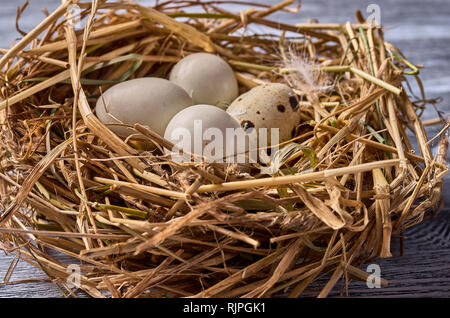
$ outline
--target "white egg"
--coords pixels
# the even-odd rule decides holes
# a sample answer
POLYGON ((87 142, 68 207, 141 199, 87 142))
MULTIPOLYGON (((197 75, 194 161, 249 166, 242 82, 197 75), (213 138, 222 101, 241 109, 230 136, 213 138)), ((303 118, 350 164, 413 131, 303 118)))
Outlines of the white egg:
POLYGON ((165 79, 157 78, 147 77, 127 81, 117 84, 106 90, 98 100, 96 106, 96 114, 100 121, 107 125, 112 131, 121 136, 125 137, 136 133, 133 129, 119 124, 123 124, 131 126, 137 123, 148 127, 155 132, 161 135, 164 133, 166 127, 170 120, 175 114, 189 106, 193 105, 192 99, 184 90, 175 84, 165 79))
POLYGON ((294 130, 300 119, 299 103, 296 95, 291 88, 284 84, 278 83, 271 83, 258 86, 239 96, 228 108, 227 112, 239 121, 240 125, 244 130, 249 131, 254 128, 259 133, 259 128, 267 128, 267 141, 269 146, 271 143, 271 133, 270 129, 274 128, 279 130, 279 142, 283 142, 290 139, 294 130))
POLYGON ((165 138, 175 144, 176 148, 173 152, 166 150, 166 153, 172 153, 172 160, 187 161, 191 161, 190 155, 184 155, 176 156, 180 149, 185 153, 195 154, 195 161, 202 161, 202 155, 208 162, 238 162, 235 154, 241 154, 245 157, 246 137, 245 133, 236 120, 226 112, 215 106, 202 104, 192 106, 185 109, 176 114, 169 123, 164 134, 165 138))
POLYGON ((185 89, 187 93, 191 96, 195 104, 203 104, 214 105, 225 109, 238 95, 238 84, 232 68, 221 58, 215 55, 207 53, 196 53, 187 56, 179 61, 172 69, 169 80, 185 89))

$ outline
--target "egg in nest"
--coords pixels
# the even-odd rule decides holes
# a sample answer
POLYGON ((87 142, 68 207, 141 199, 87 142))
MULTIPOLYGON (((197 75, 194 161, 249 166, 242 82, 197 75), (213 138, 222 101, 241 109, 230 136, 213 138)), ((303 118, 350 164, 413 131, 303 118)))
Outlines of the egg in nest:
POLYGON ((237 120, 245 131, 250 132, 254 128, 258 133, 260 128, 267 128, 268 132, 267 137, 268 145, 272 143, 270 129, 274 128, 279 130, 279 142, 283 142, 292 138, 296 126, 300 121, 301 112, 300 114, 298 97, 290 87, 284 84, 278 83, 270 83, 255 87, 240 96, 228 107, 227 112, 237 120))

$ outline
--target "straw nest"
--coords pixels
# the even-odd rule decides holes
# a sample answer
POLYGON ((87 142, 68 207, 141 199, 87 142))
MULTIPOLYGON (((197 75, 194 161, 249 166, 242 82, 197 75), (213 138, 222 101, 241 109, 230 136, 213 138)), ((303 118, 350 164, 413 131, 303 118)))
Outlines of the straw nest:
MULTIPOLYGON (((368 274, 357 268, 374 257, 390 257, 390 238, 422 220, 426 212, 437 207, 441 199, 443 176, 447 173, 445 128, 429 141, 419 116, 426 103, 425 96, 412 101, 403 87, 409 78, 417 81, 420 67, 409 62, 396 47, 384 41, 381 26, 367 23, 357 11, 358 24, 326 24, 313 23, 294 25, 273 22, 265 17, 274 12, 293 12, 291 0, 270 7, 255 3, 240 13, 228 12, 220 2, 168 1, 151 8, 132 3, 96 1, 79 4, 84 27, 79 31, 66 21, 73 18, 66 13, 71 0, 64 3, 8 50, 3 50, 0 62, 1 78, 1 153, 0 186, 2 207, 0 228, 2 247, 6 252, 16 251, 20 258, 42 269, 66 295, 73 294, 70 283, 71 263, 81 266, 80 288, 91 296, 138 297, 267 297, 279 295, 297 297, 319 278, 329 276, 316 295, 326 297, 340 278, 366 280, 368 274), (264 82, 286 82, 293 88, 301 100, 302 118, 289 143, 281 146, 280 159, 272 176, 261 174, 258 163, 244 169, 236 164, 203 163, 181 164, 173 162, 159 150, 145 151, 133 138, 126 140, 114 134, 95 117, 93 106, 102 92, 115 83, 129 79, 147 76, 166 77, 174 63, 187 54, 202 51, 214 53, 226 59, 235 71, 242 92, 264 82), (305 81, 299 63, 305 64, 313 82, 305 81), (54 251, 70 256, 71 260, 63 263, 54 251), (438 144, 436 156, 431 153, 431 144, 438 144), (253 34, 251 29, 264 30, 253 34)), ((161 147, 168 145, 166 140, 152 132, 150 127, 135 125, 136 134, 147 138, 161 147)), ((5 279, 15 270, 13 263, 5 279)))

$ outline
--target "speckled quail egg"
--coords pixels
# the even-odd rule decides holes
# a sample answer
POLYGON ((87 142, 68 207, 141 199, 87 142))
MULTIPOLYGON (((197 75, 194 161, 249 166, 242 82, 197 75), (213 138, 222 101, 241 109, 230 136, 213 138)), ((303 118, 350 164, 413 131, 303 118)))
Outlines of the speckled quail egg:
POLYGON ((120 124, 132 126, 137 123, 148 127, 155 132, 162 135, 171 118, 180 111, 193 104, 191 97, 179 86, 165 79, 150 77, 145 77, 126 81, 115 85, 106 90, 99 98, 96 105, 96 114, 100 121, 107 125, 112 131, 121 136, 127 137, 132 134, 136 133, 133 129, 120 124))
POLYGON ((177 161, 192 161, 190 155, 185 155, 186 153, 195 154, 194 161, 202 161, 202 155, 208 162, 235 162, 238 153, 245 156, 246 138, 246 134, 237 121, 225 111, 215 106, 202 104, 189 107, 181 111, 173 117, 167 126, 164 137, 175 145, 174 149, 166 150, 166 153, 171 153, 172 160, 177 161), (178 155, 181 149, 183 154, 178 155))
MULTIPOLYGON (((296 126, 300 120, 300 116, 299 103, 296 95, 292 89, 285 84, 277 83, 270 83, 255 87, 240 96, 228 107, 227 112, 239 121, 242 128, 246 131, 250 131, 255 128, 258 133, 260 128, 266 128, 269 132, 271 128, 279 128, 279 143, 290 139, 296 126)), ((271 144, 270 131, 267 137, 268 144, 271 144)))
POLYGON ((168 79, 174 83, 185 89, 188 94, 192 97, 194 104, 203 104, 214 105, 225 109, 238 95, 238 84, 232 68, 228 64, 228 63, 218 56, 207 53, 194 53, 180 60, 173 68, 168 79))

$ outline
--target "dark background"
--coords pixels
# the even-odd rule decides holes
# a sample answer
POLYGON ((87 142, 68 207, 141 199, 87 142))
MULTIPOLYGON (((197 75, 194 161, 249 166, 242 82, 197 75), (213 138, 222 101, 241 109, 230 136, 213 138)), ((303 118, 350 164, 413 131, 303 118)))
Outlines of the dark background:
MULTIPOLYGON (((324 23, 343 23, 347 21, 356 22, 354 10, 359 9, 367 16, 366 8, 373 3, 381 8, 381 22, 385 27, 385 38, 401 49, 411 62, 427 66, 420 73, 428 98, 442 97, 443 101, 436 106, 447 116, 450 112, 450 16, 450 2, 446 0, 373 0, 369 1, 345 0, 303 0, 302 8, 298 14, 276 13, 270 19, 291 23, 305 22, 309 19, 316 19, 324 23)), ((363 282, 351 281, 349 288, 349 296, 354 297, 450 297, 450 181, 448 177, 445 182, 444 193, 445 207, 441 213, 406 231, 404 243, 404 255, 400 257, 399 239, 394 238, 392 244, 393 258, 374 261, 381 267, 381 276, 389 281, 389 287, 378 289, 369 289, 363 282)), ((61 297, 60 293, 54 285, 48 282, 9 285, 0 285, 0 297, 61 297)), ((19 35, 14 26, 17 6, 22 4, 24 0, 0 0, 0 48, 7 48, 19 35)), ((60 4, 61 0, 30 0, 30 5, 20 22, 20 28, 28 32, 44 18, 41 8, 46 7, 50 12, 60 4)), ((24 262, 19 262, 11 280, 16 280, 46 277, 43 273, 24 262)), ((5 254, 0 251, 0 282, 5 274, 14 256, 5 254)), ((433 107, 429 106, 423 115, 422 119, 435 119, 437 115, 433 107)), ((429 137, 434 136, 442 127, 439 125, 426 128, 429 137)), ((340 297, 342 284, 335 287, 330 296, 340 297)), ((279 0, 266 0, 260 2, 275 4, 279 0)), ((137 1, 142 4, 150 4, 154 1, 137 1)), ((256 27, 249 26, 250 31, 258 31, 256 27)), ((239 7, 233 6, 229 8, 238 11, 239 7)), ((413 86, 413 90, 418 94, 417 87, 413 86)))

